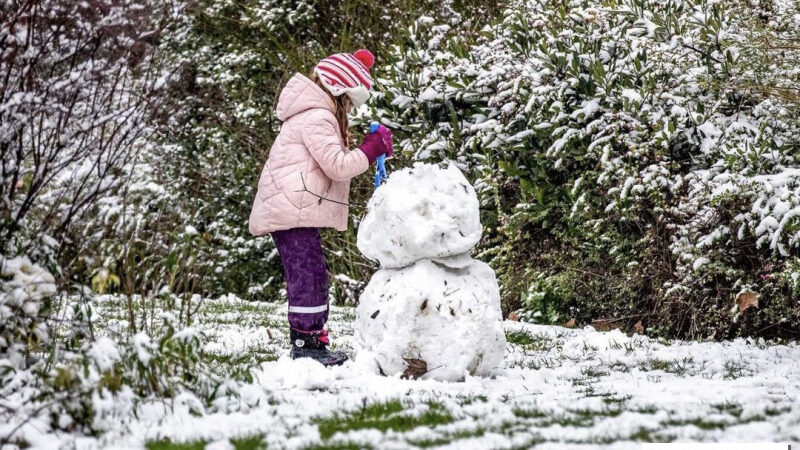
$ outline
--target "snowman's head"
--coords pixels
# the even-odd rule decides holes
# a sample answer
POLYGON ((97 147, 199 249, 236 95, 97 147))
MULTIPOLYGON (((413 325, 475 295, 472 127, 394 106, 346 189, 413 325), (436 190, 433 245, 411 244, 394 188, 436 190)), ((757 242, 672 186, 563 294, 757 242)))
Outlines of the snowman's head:
POLYGON ((378 261, 383 268, 404 267, 422 259, 445 257, 466 253, 479 241, 482 232, 479 216, 479 203, 474 189, 455 164, 436 165, 417 162, 412 167, 391 173, 387 182, 377 189, 368 204, 368 211, 358 228, 357 244, 360 251, 369 258, 378 261))

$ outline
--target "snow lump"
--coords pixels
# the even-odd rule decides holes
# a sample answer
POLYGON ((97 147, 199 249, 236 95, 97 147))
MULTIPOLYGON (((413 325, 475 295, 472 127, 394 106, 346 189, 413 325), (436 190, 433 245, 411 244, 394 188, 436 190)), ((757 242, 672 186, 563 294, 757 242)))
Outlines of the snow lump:
POLYGON ((357 237, 358 250, 370 259, 378 261, 383 268, 397 268, 406 266, 422 259, 451 256, 468 252, 480 239, 482 230, 479 218, 479 204, 474 189, 457 167, 451 165, 444 169, 434 165, 417 163, 412 167, 391 174, 390 180, 375 191, 368 204, 368 213, 359 226, 357 237))
POLYGON ((470 258, 469 251, 479 240, 481 232, 477 198, 470 184, 455 166, 442 167, 418 163, 412 167, 393 173, 385 185, 379 186, 368 205, 368 212, 358 231, 358 248, 367 256, 378 261, 382 266, 373 276, 360 297, 354 329, 355 364, 363 370, 393 376, 424 361, 427 370, 421 378, 454 381, 463 380, 466 375, 487 376, 502 363, 506 343, 502 325, 498 284, 493 270, 487 264, 470 258))

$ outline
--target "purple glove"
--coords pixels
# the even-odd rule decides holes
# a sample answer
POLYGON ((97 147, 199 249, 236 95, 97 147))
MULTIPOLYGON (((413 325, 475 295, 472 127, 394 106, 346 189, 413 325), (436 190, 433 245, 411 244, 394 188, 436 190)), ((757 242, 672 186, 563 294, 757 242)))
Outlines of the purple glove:
POLYGON ((366 135, 362 144, 358 148, 367 156, 370 166, 381 154, 385 154, 389 157, 393 155, 393 147, 392 134, 390 130, 381 124, 377 131, 366 135))

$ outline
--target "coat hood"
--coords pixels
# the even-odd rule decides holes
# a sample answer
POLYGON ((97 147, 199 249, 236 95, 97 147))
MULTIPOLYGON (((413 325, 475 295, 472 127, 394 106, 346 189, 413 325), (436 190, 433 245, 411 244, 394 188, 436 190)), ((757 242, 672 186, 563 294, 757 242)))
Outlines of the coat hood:
POLYGON ((283 89, 279 97, 276 111, 278 120, 284 121, 297 114, 310 109, 325 109, 334 113, 335 106, 329 94, 307 77, 297 72, 289 81, 283 89))

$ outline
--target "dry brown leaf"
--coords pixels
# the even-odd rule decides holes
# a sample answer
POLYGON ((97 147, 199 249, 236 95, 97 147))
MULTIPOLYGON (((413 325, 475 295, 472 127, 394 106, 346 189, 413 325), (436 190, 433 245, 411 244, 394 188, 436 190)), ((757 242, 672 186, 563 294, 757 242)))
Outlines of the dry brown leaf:
POLYGON ((272 341, 274 339, 271 331, 268 327, 266 330, 269 340, 272 341))
POLYGON ((598 331, 608 331, 619 328, 619 321, 616 321, 608 319, 596 319, 591 322, 591 326, 598 331))
POLYGON ((740 312, 743 312, 752 306, 752 307, 759 308, 758 302, 760 295, 754 292, 741 292, 736 296, 735 300, 740 312))
POLYGON ((576 324, 576 318, 572 318, 567 322, 566 322, 563 326, 567 328, 575 328, 576 324))
POLYGON ((644 334, 644 328, 641 318, 634 326, 634 332, 638 334, 644 334))
POLYGON ((513 311, 508 314, 508 320, 513 321, 519 321, 519 315, 513 311))
POLYGON ((400 378, 411 379, 415 380, 428 373, 427 364, 424 360, 409 358, 402 358, 407 362, 407 367, 400 378))

